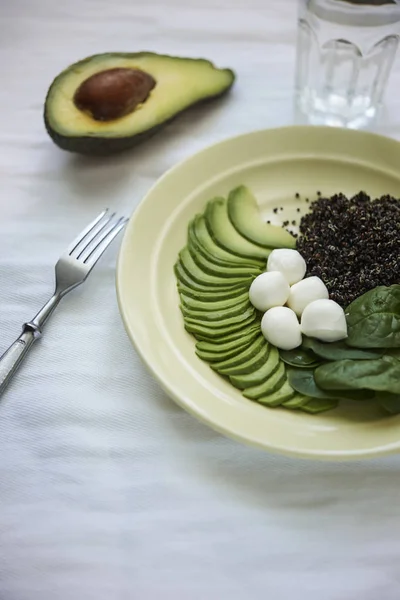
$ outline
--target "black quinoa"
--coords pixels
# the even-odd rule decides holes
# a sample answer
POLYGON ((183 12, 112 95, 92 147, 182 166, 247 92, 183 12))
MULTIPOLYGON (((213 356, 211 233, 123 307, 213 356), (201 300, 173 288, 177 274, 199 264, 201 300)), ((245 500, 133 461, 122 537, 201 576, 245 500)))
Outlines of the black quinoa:
POLYGON ((388 195, 372 200, 365 192, 361 192, 349 199, 341 193, 328 198, 320 197, 311 204, 309 213, 302 217, 300 223, 300 234, 296 245, 298 250, 303 256, 307 264, 307 276, 315 275, 321 278, 327 286, 331 298, 344 307, 365 292, 379 285, 387 286, 400 283, 400 200, 388 195))

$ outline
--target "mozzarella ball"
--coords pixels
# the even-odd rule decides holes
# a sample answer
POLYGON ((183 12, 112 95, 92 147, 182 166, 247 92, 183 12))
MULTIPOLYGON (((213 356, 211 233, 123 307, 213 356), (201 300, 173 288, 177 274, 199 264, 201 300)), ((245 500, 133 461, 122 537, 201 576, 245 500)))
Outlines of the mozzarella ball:
POLYGON ((316 300, 321 299, 329 299, 329 293, 323 281, 318 276, 313 276, 302 280, 292 285, 287 303, 288 307, 290 308, 300 317, 307 305, 316 300))
POLYGON ((276 271, 281 272, 289 284, 289 286, 303 279, 306 272, 306 265, 305 261, 301 255, 297 250, 289 249, 274 249, 268 257, 267 266, 267 271, 270 272, 276 271))
POLYGON ((316 338, 322 341, 331 342, 337 341, 347 337, 347 325, 344 311, 339 304, 329 299, 318 299, 307 305, 302 314, 301 323, 301 331, 307 336, 316 338))
POLYGON ((302 341, 301 329, 296 314, 290 308, 284 307, 273 307, 264 314, 261 323, 261 330, 266 340, 278 348, 284 350, 291 350, 301 345, 302 341))
POLYGON ((290 288, 287 282, 281 273, 277 272, 265 272, 255 278, 252 283, 249 290, 249 299, 255 308, 263 312, 274 306, 281 306, 285 304, 289 296, 290 288))

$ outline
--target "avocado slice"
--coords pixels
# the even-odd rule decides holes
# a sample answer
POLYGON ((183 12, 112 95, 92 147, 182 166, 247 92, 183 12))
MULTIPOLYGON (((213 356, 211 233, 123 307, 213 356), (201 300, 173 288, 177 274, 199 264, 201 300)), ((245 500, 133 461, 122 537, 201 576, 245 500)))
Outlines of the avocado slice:
POLYGON ((187 289, 192 289, 195 293, 195 297, 199 297, 200 293, 203 300, 206 294, 213 294, 215 289, 215 294, 212 298, 217 299, 217 294, 224 292, 232 292, 233 296, 242 287, 241 293, 250 286, 243 284, 243 282, 232 284, 232 280, 229 280, 230 284, 228 286, 227 280, 221 280, 221 286, 216 286, 212 287, 207 284, 202 284, 197 281, 195 281, 183 266, 181 261, 174 266, 175 273, 180 284, 184 284, 187 289))
POLYGON ((185 295, 185 293, 181 293, 180 296, 182 304, 187 308, 198 311, 213 311, 224 310, 233 307, 239 306, 247 300, 249 302, 248 292, 247 291, 243 293, 239 293, 231 298, 214 301, 212 300, 204 301, 198 297, 194 298, 190 296, 185 295))
POLYGON ((244 390, 243 395, 247 398, 258 401, 262 403, 268 403, 263 399, 281 387, 286 379, 286 373, 285 364, 281 360, 276 371, 267 379, 262 383, 256 386, 251 387, 244 390))
MULTIPOLYGON (((182 280, 178 280, 177 288, 179 293, 184 295, 193 299, 197 299, 201 298, 202 303, 206 304, 207 302, 223 301, 227 299, 235 299, 238 295, 242 293, 241 287, 215 288, 210 292, 208 287, 206 292, 204 290, 199 293, 198 289, 192 287, 188 287, 182 280)), ((184 272, 182 267, 179 265, 175 267, 175 274, 179 272, 181 277, 187 278, 187 274, 184 272)), ((242 288, 248 292, 248 287, 242 288)))
POLYGON ((260 330, 260 324, 258 320, 254 320, 256 321, 251 322, 244 327, 233 331, 229 331, 222 335, 210 337, 201 333, 196 334, 195 338, 199 341, 208 343, 223 344, 239 339, 243 339, 243 336, 249 333, 257 330, 257 335, 260 330))
POLYGON ((228 326, 218 328, 214 328, 200 324, 197 322, 188 322, 188 320, 184 320, 184 326, 187 331, 194 334, 197 339, 206 341, 221 340, 226 340, 225 336, 229 336, 234 333, 238 332, 239 337, 242 336, 247 327, 253 323, 255 319, 254 315, 249 317, 244 321, 240 323, 232 324, 228 326))
POLYGON ((241 185, 233 190, 229 193, 227 205, 229 217, 233 225, 238 232, 249 241, 259 245, 268 249, 277 248, 295 248, 296 240, 287 230, 267 223, 263 221, 256 199, 246 186, 241 185))
MULTIPOLYGON (((218 372, 223 375, 231 376, 234 375, 240 375, 253 372, 259 368, 267 359, 269 351, 269 346, 264 339, 264 343, 258 353, 250 358, 250 359, 237 365, 222 367, 218 367, 218 372)), ((213 369, 215 365, 211 365, 213 369)))
POLYGON ((238 321, 243 319, 248 309, 253 313, 254 309, 248 300, 241 304, 221 310, 203 311, 205 310, 198 311, 188 308, 181 304, 181 311, 185 318, 191 319, 200 322, 210 322, 217 322, 220 324, 227 319, 236 318, 238 321))
POLYGON ((230 252, 239 256, 264 260, 265 266, 270 251, 255 244, 249 241, 240 234, 232 224, 229 218, 227 208, 227 201, 223 198, 218 197, 208 203, 205 213, 205 217, 208 230, 215 243, 230 252))
MULTIPOLYGON (((256 334, 249 334, 231 342, 225 350, 218 349, 218 351, 212 351, 202 350, 200 344, 205 344, 205 342, 198 342, 196 345, 196 353, 201 359, 210 363, 223 361, 233 357, 249 347, 254 341, 257 336, 256 334)), ((209 346, 213 346, 218 348, 218 344, 209 343, 209 346)))
POLYGON ((273 392, 261 397, 257 399, 257 402, 267 405, 271 407, 275 407, 283 404, 284 402, 289 401, 297 394, 293 388, 290 385, 286 378, 280 387, 273 392))
MULTIPOLYGON (((184 317, 185 323, 189 323, 203 325, 217 330, 223 328, 225 328, 231 325, 233 326, 237 324, 246 321, 250 317, 254 317, 255 313, 255 309, 252 307, 248 308, 237 315, 224 318, 219 318, 216 320, 210 320, 206 318, 202 317, 194 317, 186 316, 184 317)), ((198 313, 207 317, 211 313, 202 312, 198 313)))
POLYGON ((249 341, 253 341, 259 335, 260 331, 259 326, 253 326, 248 328, 247 332, 240 337, 235 338, 221 343, 220 341, 210 342, 205 342, 201 341, 196 343, 196 349, 205 354, 206 353, 212 354, 214 356, 218 355, 222 356, 226 352, 228 352, 233 349, 237 350, 239 348, 249 341))
POLYGON ((214 363, 211 366, 214 370, 222 372, 225 368, 235 367, 246 362, 251 359, 258 354, 260 350, 264 348, 267 343, 264 337, 260 334, 257 338, 253 340, 251 344, 246 348, 240 351, 241 352, 236 352, 234 356, 214 363))
POLYGON ((227 278, 206 273, 195 263, 187 247, 185 247, 179 254, 180 261, 184 269, 191 278, 199 284, 206 286, 210 286, 223 287, 229 285, 243 285, 250 284, 253 278, 253 275, 245 275, 227 278))
POLYGON ((278 368, 280 364, 279 352, 276 347, 270 345, 270 350, 266 360, 258 369, 248 374, 232 376, 230 378, 231 383, 237 388, 242 390, 262 383, 272 375, 278 368))
POLYGON ((282 407, 295 410, 301 408, 308 403, 309 403, 310 399, 309 397, 296 393, 293 397, 288 400, 287 400, 282 403, 282 407))
POLYGON ((247 277, 251 275, 254 277, 258 276, 263 271, 258 267, 249 267, 245 265, 232 265, 227 263, 223 265, 214 263, 196 250, 196 242, 189 240, 187 246, 194 262, 206 273, 224 278, 241 277, 247 277))
POLYGON ((335 408, 339 405, 339 400, 332 399, 328 399, 312 398, 305 404, 301 404, 301 410, 308 413, 312 414, 316 414, 330 410, 335 408))
POLYGON ((205 219, 202 215, 197 215, 189 227, 189 234, 197 243, 198 251, 202 253, 205 258, 217 264, 239 265, 237 264, 245 265, 249 267, 255 267, 264 270, 266 265, 266 260, 239 256, 227 251, 216 244, 208 231, 205 219))
POLYGON ((186 109, 203 101, 218 97, 227 92, 233 84, 236 75, 229 69, 218 69, 208 60, 176 57, 147 52, 131 53, 104 53, 91 56, 69 66, 56 77, 49 88, 45 102, 44 115, 45 126, 52 140, 62 149, 83 154, 102 155, 110 154, 128 149, 157 131, 186 109))

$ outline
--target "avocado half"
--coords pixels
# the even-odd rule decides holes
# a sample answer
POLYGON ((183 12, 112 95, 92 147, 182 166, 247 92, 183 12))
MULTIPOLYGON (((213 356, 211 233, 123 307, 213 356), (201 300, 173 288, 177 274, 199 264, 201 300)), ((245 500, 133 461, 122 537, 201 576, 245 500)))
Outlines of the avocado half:
POLYGON ((45 103, 44 118, 46 128, 53 141, 63 150, 93 155, 104 155, 119 152, 129 148, 153 134, 187 108, 204 101, 221 96, 231 88, 236 77, 231 69, 218 69, 208 60, 176 57, 147 52, 134 53, 107 53, 90 56, 68 67, 55 78, 48 91, 45 103))

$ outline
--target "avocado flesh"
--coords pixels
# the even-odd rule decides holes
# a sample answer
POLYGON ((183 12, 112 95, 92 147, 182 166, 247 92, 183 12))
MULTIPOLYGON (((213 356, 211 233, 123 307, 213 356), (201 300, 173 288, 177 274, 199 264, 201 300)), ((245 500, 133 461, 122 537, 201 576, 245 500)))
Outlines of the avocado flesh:
POLYGON ((245 292, 231 298, 215 301, 209 300, 204 302, 201 297, 194 298, 190 296, 186 296, 183 292, 180 296, 182 304, 185 308, 197 311, 212 311, 225 310, 229 308, 238 306, 249 300, 248 291, 246 290, 245 292))
POLYGON ((252 276, 246 275, 230 277, 211 275, 203 271, 194 261, 187 247, 180 252, 179 256, 182 266, 189 276, 200 285, 211 286, 224 287, 228 285, 242 285, 249 284, 252 280, 252 276))
POLYGON ((214 298, 216 298, 218 293, 237 293, 237 290, 241 288, 245 289, 246 286, 242 282, 233 284, 231 279, 228 285, 227 281, 221 278, 220 281, 221 285, 219 286, 212 287, 207 284, 200 283, 192 278, 181 262, 180 262, 175 265, 175 272, 179 282, 185 285, 188 290, 192 290, 196 293, 195 297, 199 298, 199 292, 206 294, 211 292, 209 291, 215 289, 215 294, 214 298))
MULTIPOLYGON (((230 287, 226 288, 212 288, 216 291, 212 292, 203 290, 200 295, 201 297, 201 301, 205 304, 209 302, 228 300, 235 298, 237 294, 241 293, 241 287, 230 287)), ((178 290, 179 294, 183 294, 188 297, 195 299, 199 299, 199 291, 195 288, 193 286, 189 287, 182 281, 178 281, 178 290)), ((181 277, 186 278, 186 273, 182 273, 182 266, 176 266, 175 273, 179 272, 181 277)), ((242 289, 248 289, 248 287, 242 289)))
POLYGON ((267 344, 267 343, 262 335, 261 335, 253 341, 250 346, 236 353, 234 356, 217 362, 212 365, 213 370, 222 371, 227 368, 235 367, 244 363, 250 360, 260 352, 267 344))
POLYGON ((250 267, 243 265, 217 264, 212 262, 201 254, 196 248, 196 241, 189 239, 187 246, 194 262, 205 272, 210 274, 228 278, 235 277, 245 277, 247 278, 251 275, 255 277, 262 273, 261 269, 257 267, 250 267))
POLYGON ((336 408, 340 401, 332 399, 326 399, 312 398, 306 403, 301 405, 301 410, 311 414, 315 414, 336 408))
POLYGON ((253 243, 269 249, 276 248, 295 248, 295 237, 283 228, 264 222, 261 218, 260 211, 256 199, 247 187, 242 185, 231 191, 228 197, 227 205, 229 218, 237 231, 244 237, 253 243))
POLYGON ((247 311, 250 315, 254 313, 254 308, 248 301, 244 303, 224 310, 200 311, 189 309, 181 305, 181 311, 185 318, 195 320, 200 323, 203 322, 212 325, 217 325, 219 326, 228 319, 232 322, 238 322, 243 319, 247 311))
POLYGON ((279 353, 276 347, 270 345, 270 350, 267 359, 259 368, 248 374, 233 376, 230 377, 231 384, 242 390, 244 389, 261 384, 273 374, 278 368, 280 364, 280 360, 279 353))
POLYGON ((122 151, 135 145, 155 132, 176 117, 179 113, 196 104, 220 96, 228 91, 233 84, 235 76, 231 70, 217 68, 208 60, 174 57, 148 52, 136 53, 107 53, 90 56, 68 67, 55 78, 50 87, 45 102, 44 118, 46 129, 53 140, 61 149, 85 154, 104 155, 122 151), (115 68, 130 69, 138 69, 152 76, 156 82, 147 99, 132 112, 122 117, 105 122, 95 120, 88 114, 77 108, 74 102, 74 94, 83 82, 96 73, 115 68))
POLYGON ((257 399, 259 403, 267 405, 271 407, 276 407, 281 405, 285 402, 290 400, 295 397, 296 393, 290 385, 286 379, 282 379, 280 387, 269 393, 257 399))
MULTIPOLYGON (((207 318, 192 317, 184 315, 185 322, 195 324, 204 325, 211 329, 217 329, 225 328, 231 325, 234 326, 247 320, 248 318, 253 317, 254 319, 255 311, 251 305, 251 308, 248 308, 235 316, 230 316, 226 318, 218 318, 218 320, 207 320, 207 318)), ((203 314, 207 315, 210 313, 205 313, 203 314)))
POLYGON ((251 331, 252 332, 257 329, 257 333, 259 333, 259 321, 254 320, 246 325, 233 331, 229 331, 223 334, 220 333, 218 336, 214 336, 211 338, 200 333, 195 336, 198 341, 208 343, 223 344, 234 341, 238 339, 243 339, 243 336, 251 331))
POLYGON ((279 365, 276 371, 268 378, 262 383, 257 386, 250 387, 245 389, 243 393, 245 397, 250 399, 265 403, 263 401, 265 397, 279 389, 286 380, 286 370, 283 361, 280 361, 279 365))
MULTIPOLYGON (((254 341, 257 335, 248 335, 236 340, 234 340, 225 350, 213 351, 202 350, 200 345, 205 342, 198 342, 196 345, 196 353, 201 359, 206 361, 210 363, 219 362, 226 360, 235 356, 239 353, 247 349, 254 341)), ((218 346, 215 343, 214 346, 218 346)), ((209 345, 212 346, 211 342, 209 345)))
MULTIPOLYGON (((253 372, 261 366, 266 360, 268 356, 269 351, 269 347, 265 342, 257 354, 253 356, 248 360, 238 365, 229 366, 223 367, 225 368, 219 367, 218 372, 223 375, 231 376, 232 375, 239 375, 253 372)), ((214 364, 212 367, 214 368, 214 364)))
POLYGON ((310 398, 297 393, 295 393, 295 395, 290 398, 282 403, 282 406, 286 408, 296 410, 296 409, 300 409, 310 401, 310 398))
POLYGON ((270 251, 260 247, 244 238, 233 226, 228 216, 227 207, 227 201, 223 198, 217 198, 208 203, 205 213, 206 223, 211 236, 217 245, 232 253, 240 256, 264 260, 265 265, 270 251))
POLYGON ((202 325, 196 322, 188 322, 187 318, 184 321, 185 328, 189 333, 193 333, 198 340, 211 341, 224 338, 224 336, 229 336, 234 333, 239 332, 239 336, 242 336, 245 328, 254 323, 255 318, 254 315, 249 317, 245 321, 236 324, 218 328, 213 328, 202 325))
POLYGON ((255 338, 259 336, 259 326, 254 326, 249 328, 241 337, 234 338, 230 340, 222 342, 219 340, 212 342, 196 342, 196 349, 203 353, 208 353, 214 356, 223 356, 224 353, 234 349, 236 352, 238 348, 244 347, 247 342, 252 342, 255 338))
POLYGON ((218 264, 224 263, 233 264, 240 264, 261 269, 264 270, 266 266, 266 259, 255 259, 248 257, 239 256, 231 253, 216 244, 210 234, 208 230, 205 218, 201 215, 197 215, 189 228, 190 233, 195 239, 198 245, 198 248, 201 253, 212 262, 216 262, 218 264))

